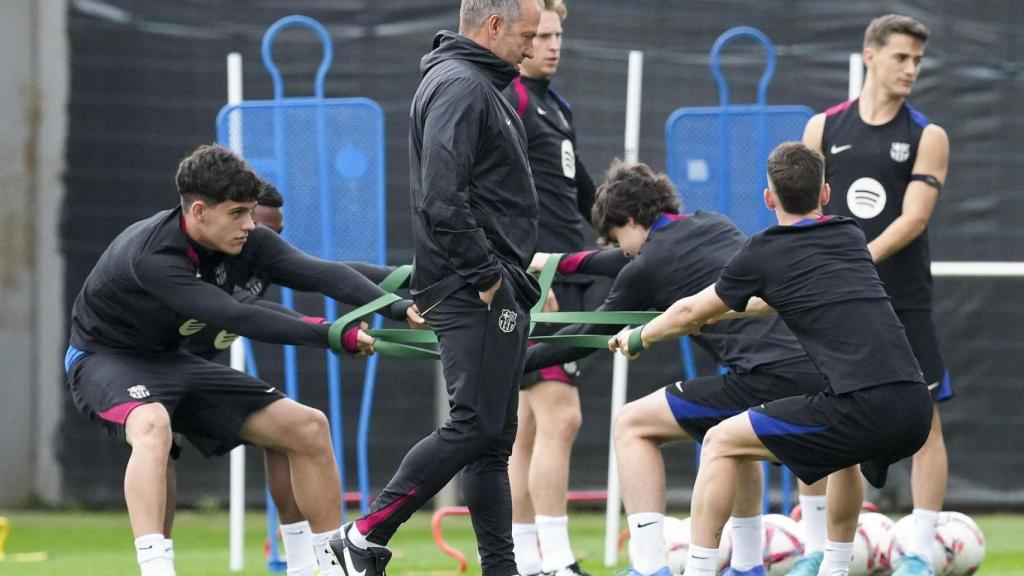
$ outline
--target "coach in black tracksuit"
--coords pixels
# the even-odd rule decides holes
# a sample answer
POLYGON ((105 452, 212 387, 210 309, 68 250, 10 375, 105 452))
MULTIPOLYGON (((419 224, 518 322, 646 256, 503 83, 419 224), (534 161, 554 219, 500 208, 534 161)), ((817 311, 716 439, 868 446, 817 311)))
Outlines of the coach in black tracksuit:
POLYGON ((413 448, 367 514, 345 532, 354 546, 362 535, 371 544, 384 545, 404 521, 463 469, 463 494, 470 510, 485 576, 508 576, 516 573, 511 536, 511 509, 507 465, 516 432, 517 393, 526 349, 530 308, 539 297, 539 287, 525 271, 532 257, 537 235, 537 201, 528 161, 524 128, 501 92, 517 74, 515 64, 530 53, 530 40, 539 20, 539 5, 525 0, 510 22, 493 13, 481 23, 460 22, 460 35, 443 31, 435 37, 434 50, 421 60, 422 82, 412 102, 410 136, 411 198, 415 256, 412 284, 414 298, 428 323, 437 333, 451 408, 449 420, 413 448))

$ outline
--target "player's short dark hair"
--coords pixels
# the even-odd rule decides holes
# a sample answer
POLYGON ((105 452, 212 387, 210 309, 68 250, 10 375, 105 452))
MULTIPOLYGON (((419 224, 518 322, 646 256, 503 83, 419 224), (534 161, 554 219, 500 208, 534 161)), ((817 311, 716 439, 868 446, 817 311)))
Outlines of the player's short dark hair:
POLYGON ((246 202, 255 202, 264 190, 264 184, 241 157, 227 148, 214 144, 200 146, 180 162, 175 179, 177 190, 186 204, 200 199, 212 205, 220 204, 225 201, 246 202))
POLYGON ((922 44, 927 42, 930 34, 929 29, 920 22, 909 16, 894 14, 889 14, 873 19, 865 31, 864 48, 870 47, 877 48, 885 46, 890 36, 894 34, 904 34, 919 40, 922 44))
POLYGON ((278 190, 272 183, 264 181, 264 188, 257 199, 258 205, 270 208, 281 208, 284 203, 283 197, 278 190))
POLYGON ((824 161, 822 155, 798 141, 783 142, 773 150, 767 161, 767 174, 770 188, 774 192, 782 207, 787 213, 799 215, 808 213, 819 207, 820 195, 824 182, 824 161))
POLYGON ((632 164, 615 159, 608 170, 605 181, 598 189, 592 211, 592 223, 602 242, 608 242, 611 228, 625 226, 628 222, 629 218, 633 218, 636 223, 647 228, 651 227, 663 213, 678 214, 682 207, 676 189, 666 174, 653 171, 647 164, 641 163, 632 164))

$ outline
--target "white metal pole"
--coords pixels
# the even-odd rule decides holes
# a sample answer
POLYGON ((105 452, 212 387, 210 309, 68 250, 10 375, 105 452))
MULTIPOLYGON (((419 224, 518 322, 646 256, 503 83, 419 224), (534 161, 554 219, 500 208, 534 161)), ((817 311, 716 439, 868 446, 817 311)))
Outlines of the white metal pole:
POLYGON ((864 69, 862 53, 851 53, 849 57, 849 75, 848 96, 850 100, 857 98, 862 90, 864 79, 864 69))
MULTIPOLYGON (((621 494, 614 448, 614 421, 619 411, 625 403, 628 383, 628 360, 619 353, 614 356, 611 403, 606 516, 606 526, 604 564, 607 568, 616 565, 621 502, 621 494)), ((627 90, 627 103, 624 150, 624 161, 637 163, 639 157, 639 144, 643 65, 643 52, 634 50, 629 52, 627 90)))
MULTIPOLYGON (((245 446, 235 447, 230 453, 230 472, 229 523, 230 527, 229 546, 229 569, 235 573, 244 569, 244 524, 245 502, 245 446)), ((242 102, 242 59, 240 53, 230 53, 227 57, 228 91, 228 104, 236 104, 242 102)), ((245 372, 245 350, 242 338, 236 338, 230 349, 231 368, 245 372)), ((241 142, 239 129, 231 129, 229 146, 237 152, 241 152, 241 142)), ((233 122, 238 116, 237 114, 232 116, 233 122)))

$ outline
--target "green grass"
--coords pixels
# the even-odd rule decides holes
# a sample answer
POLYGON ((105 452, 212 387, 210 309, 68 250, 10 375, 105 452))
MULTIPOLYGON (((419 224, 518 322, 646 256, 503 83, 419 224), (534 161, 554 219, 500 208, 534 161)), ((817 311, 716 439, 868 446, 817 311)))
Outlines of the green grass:
MULTIPOLYGON (((15 512, 7 514, 12 530, 6 548, 7 560, 0 562, 0 576, 47 575, 97 576, 138 574, 127 517, 122 513, 65 512, 15 512), (37 551, 47 551, 48 559, 42 562, 28 563, 12 561, 17 555, 37 551)), ((228 522, 226 513, 186 512, 179 514, 174 538, 177 555, 177 571, 180 576, 228 575, 228 522)), ((392 540, 395 557, 388 569, 392 576, 437 576, 456 574, 456 563, 440 552, 430 536, 430 514, 418 514, 392 540)), ((1024 576, 1024 516, 1006 515, 975 515, 975 519, 987 537, 987 554, 979 574, 983 576, 1024 576)), ((583 566, 594 575, 610 574, 615 570, 603 568, 603 516, 595 513, 574 513, 571 524, 573 542, 583 566)), ((246 575, 267 575, 263 553, 264 517, 259 512, 251 512, 246 519, 246 575)), ((469 561, 469 575, 479 574, 472 531, 467 517, 449 517, 443 522, 447 542, 465 553, 469 561)))

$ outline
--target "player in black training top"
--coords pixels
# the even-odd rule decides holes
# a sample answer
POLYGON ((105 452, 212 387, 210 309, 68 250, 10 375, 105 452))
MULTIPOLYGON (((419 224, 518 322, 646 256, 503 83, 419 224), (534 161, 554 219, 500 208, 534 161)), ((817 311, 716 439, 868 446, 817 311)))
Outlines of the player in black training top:
POLYGON ((799 142, 787 142, 776 148, 768 158, 768 187, 763 195, 766 205, 776 213, 779 224, 751 237, 729 261, 716 282, 696 295, 675 302, 667 311, 644 326, 622 332, 609 342, 609 348, 629 354, 655 342, 699 332, 704 322, 733 310, 760 313, 776 310, 827 379, 827 389, 816 395, 798 396, 770 402, 723 421, 706 433, 692 503, 692 539, 686 571, 687 576, 713 576, 721 531, 737 493, 737 471, 752 460, 770 460, 785 464, 803 481, 810 484, 829 474, 829 539, 824 556, 823 574, 845 574, 848 569, 863 489, 858 463, 873 486, 883 486, 888 466, 920 449, 928 433, 931 417, 930 400, 917 363, 873 265, 860 227, 852 219, 822 216, 822 206, 830 199, 821 156, 799 142))
MULTIPOLYGON (((953 397, 953 391, 944 365, 932 316, 932 284, 927 226, 947 174, 950 145, 945 131, 906 102, 919 73, 929 29, 909 16, 887 15, 873 20, 866 30, 863 51, 867 74, 860 96, 812 117, 805 130, 804 143, 825 155, 826 180, 838 196, 826 208, 826 213, 855 218, 865 232, 871 256, 929 386, 936 403, 953 397)), ((908 555, 917 557, 897 569, 896 576, 910 576, 928 573, 939 512, 943 506, 948 474, 948 463, 938 408, 935 404, 929 438, 912 460, 912 488, 915 528, 908 555)))
MULTIPOLYGON (((517 566, 521 574, 534 575, 541 572, 559 576, 582 574, 570 544, 566 503, 571 449, 582 421, 579 395, 574 383, 578 373, 574 364, 552 366, 523 380, 519 394, 517 435, 508 464, 513 507, 513 536, 517 566)), ((577 153, 573 113, 568 101, 554 90, 550 83, 560 64, 563 20, 568 16, 563 0, 545 0, 537 34, 533 40, 533 55, 519 65, 520 74, 503 93, 521 119, 526 132, 528 157, 538 199, 537 251, 544 252, 576 252, 584 249, 584 232, 594 198, 594 185, 577 153)), ((576 311, 596 307, 607 293, 607 280, 578 275, 554 282, 544 311, 576 311)), ((535 327, 533 334, 550 333, 548 325, 535 327)))
MULTIPOLYGON (((264 465, 268 490, 277 509, 281 536, 291 573, 295 576, 312 576, 316 568, 311 528, 300 512, 292 491, 291 472, 287 455, 273 449, 264 449, 264 465)), ((263 297, 273 284, 270 279, 256 272, 234 289, 234 297, 240 302, 254 304, 319 323, 322 319, 309 317, 263 297)), ((209 326, 187 339, 183 345, 186 350, 203 358, 212 360, 232 345, 237 335, 214 326, 209 326)), ((253 211, 253 220, 279 235, 284 232, 283 198, 273 184, 266 182, 253 211)), ((167 539, 167 549, 173 553, 171 536, 176 505, 176 474, 174 461, 180 452, 181 436, 176 433, 168 466, 167 500, 164 535, 167 539)), ((343 263, 377 285, 392 271, 392 267, 352 261, 343 263)), ((332 268, 338 266, 336 262, 322 260, 310 262, 315 276, 330 277, 332 268)))
MULTIPOLYGON (((343 265, 332 266, 330 276, 317 276, 320 261, 296 250, 268 229, 254 224, 251 214, 263 184, 239 156, 220 146, 201 146, 180 163, 176 179, 182 205, 130 226, 111 243, 86 280, 72 310, 70 346, 65 361, 68 387, 78 411, 126 439, 133 449, 125 474, 125 494, 142 574, 163 576, 174 572, 164 546, 167 461, 174 431, 183 434, 206 455, 221 455, 242 442, 287 453, 293 475, 293 488, 302 513, 325 544, 340 524, 340 486, 325 415, 286 398, 276 388, 233 369, 205 360, 181 348, 184 340, 210 326, 263 341, 326 347, 328 325, 305 321, 272 309, 239 302, 231 296, 240 283, 258 273, 274 282, 300 290, 316 291, 357 306, 384 293, 361 275, 343 265)), ((354 326, 345 333, 346 350, 372 353, 373 339, 354 326)), ((421 320, 409 301, 401 301, 386 310, 390 317, 421 320)), ((340 574, 331 554, 321 554, 321 574, 340 574)))
MULTIPOLYGON (((691 438, 701 442, 707 430, 724 419, 771 400, 802 394, 817 394, 825 388, 823 376, 811 362, 803 348, 778 316, 725 321, 694 336, 694 341, 730 371, 724 374, 677 382, 626 405, 615 420, 615 448, 630 534, 633 575, 669 574, 662 532, 666 481, 660 446, 664 443, 691 438)), ((560 273, 590 272, 616 277, 611 292, 598 311, 667 309, 673 302, 696 293, 713 283, 731 256, 742 246, 746 238, 731 221, 717 214, 699 211, 689 215, 680 214, 679 195, 665 174, 655 174, 647 165, 614 163, 598 193, 593 212, 594 225, 602 237, 622 248, 569 254, 560 263, 560 273)), ((743 488, 732 510, 732 552, 730 573, 743 573, 762 564, 761 469, 751 461, 741 471, 743 488)), ((542 343, 527 352, 527 371, 584 357, 593 350, 542 343)), ((569 325, 558 334, 607 334, 608 325, 569 325)))

